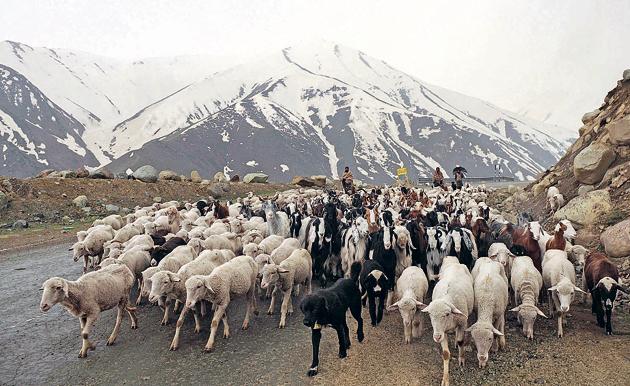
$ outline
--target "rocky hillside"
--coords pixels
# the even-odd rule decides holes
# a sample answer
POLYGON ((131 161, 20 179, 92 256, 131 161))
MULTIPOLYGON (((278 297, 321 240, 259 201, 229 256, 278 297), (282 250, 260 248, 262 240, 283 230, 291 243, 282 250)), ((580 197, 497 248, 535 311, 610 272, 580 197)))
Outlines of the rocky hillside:
POLYGON ((600 246, 612 257, 621 257, 630 256, 630 69, 625 71, 617 86, 607 94, 601 107, 595 111, 585 114, 582 120, 584 124, 579 130, 580 136, 558 163, 545 172, 522 193, 518 193, 512 200, 516 202, 534 199, 533 213, 535 217, 545 219, 546 224, 550 225, 561 219, 569 219, 579 227, 577 242, 593 247, 600 246), (566 204, 552 215, 546 208, 546 190, 552 186, 556 186, 564 197, 566 204))

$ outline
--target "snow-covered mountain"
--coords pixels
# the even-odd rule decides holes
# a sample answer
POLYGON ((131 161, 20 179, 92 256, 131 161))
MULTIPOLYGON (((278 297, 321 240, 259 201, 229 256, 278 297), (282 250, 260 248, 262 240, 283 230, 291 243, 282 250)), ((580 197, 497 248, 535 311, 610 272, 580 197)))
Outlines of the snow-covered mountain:
POLYGON ((111 158, 107 151, 107 145, 111 137, 111 130, 115 125, 131 116, 144 107, 222 68, 220 62, 211 57, 199 56, 164 58, 154 58, 136 61, 126 61, 99 56, 83 52, 35 47, 11 41, 2 41, 0 45, 0 63, 22 74, 34 84, 51 100, 82 124, 85 128, 84 139, 90 151, 103 163, 109 162, 111 158))
POLYGON ((465 165, 472 175, 492 175, 494 163, 501 163, 506 174, 528 180, 558 159, 566 147, 565 141, 547 135, 554 127, 514 114, 480 100, 425 83, 359 51, 327 42, 288 48, 273 55, 215 73, 202 60, 166 61, 127 65, 86 54, 38 49, 6 41, 0 48, 0 62, 22 73, 46 95, 85 128, 81 135, 87 149, 103 164, 113 159, 109 167, 116 171, 149 163, 160 169, 172 169, 185 173, 195 168, 208 176, 226 167, 241 175, 253 171, 265 171, 273 180, 284 181, 296 174, 324 174, 336 177, 345 164, 356 170, 355 177, 376 182, 390 182, 400 164, 407 166, 412 177, 429 175, 434 167, 440 165, 447 171, 457 164, 465 165))
POLYGON ((150 106, 116 127, 110 152, 118 159, 111 164, 115 169, 143 164, 149 160, 158 166, 185 170, 187 165, 204 166, 209 172, 227 167, 241 173, 260 170, 271 174, 274 179, 287 179, 294 174, 323 173, 335 177, 346 164, 358 172, 358 178, 380 182, 390 181, 400 163, 408 166, 413 176, 428 176, 434 167, 440 165, 448 171, 457 164, 465 165, 472 175, 493 175, 493 164, 500 161, 505 172, 521 179, 529 179, 560 157, 566 145, 544 133, 548 126, 500 109, 483 101, 424 83, 358 51, 330 43, 323 43, 319 46, 302 46, 286 49, 275 55, 216 74, 192 85, 150 106))

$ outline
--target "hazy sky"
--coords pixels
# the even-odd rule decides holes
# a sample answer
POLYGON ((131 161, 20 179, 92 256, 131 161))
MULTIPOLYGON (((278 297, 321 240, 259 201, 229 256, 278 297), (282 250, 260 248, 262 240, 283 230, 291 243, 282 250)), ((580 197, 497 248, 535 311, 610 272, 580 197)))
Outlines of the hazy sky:
POLYGON ((134 59, 145 57, 202 54, 247 58, 313 39, 327 39, 359 49, 425 81, 488 100, 502 107, 544 119, 547 113, 552 112, 551 121, 576 129, 582 114, 599 106, 606 92, 613 87, 625 68, 630 68, 630 0, 597 0, 447 1, 357 1, 337 0, 287 1, 129 0, 112 1, 96 0, 2 0, 0 19, 0 40, 10 39, 31 45, 75 49, 111 56, 134 59))

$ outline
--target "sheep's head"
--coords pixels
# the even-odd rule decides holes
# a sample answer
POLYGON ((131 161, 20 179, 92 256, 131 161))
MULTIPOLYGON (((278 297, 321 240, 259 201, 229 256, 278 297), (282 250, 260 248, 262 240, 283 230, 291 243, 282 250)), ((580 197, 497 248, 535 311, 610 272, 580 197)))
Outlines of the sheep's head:
POLYGON ((490 323, 478 322, 468 328, 466 331, 471 333, 472 339, 474 340, 477 350, 477 356, 480 369, 486 366, 488 359, 488 354, 493 343, 495 336, 503 336, 503 334, 490 323))
POLYGON ((563 276, 560 280, 556 285, 549 288, 548 290, 551 294, 555 294, 559 300, 561 312, 568 312, 571 304, 575 296, 575 291, 581 292, 585 293, 581 289, 573 284, 569 278, 563 276))
POLYGON ((164 296, 172 291, 175 284, 181 281, 180 277, 175 273, 167 271, 159 271, 154 274, 151 281, 151 289, 149 295, 149 302, 155 302, 162 296, 164 296))
POLYGON ((208 293, 214 294, 214 292, 210 286, 208 280, 209 277, 201 275, 193 275, 187 280, 185 284, 186 290, 186 307, 190 309, 194 307, 197 302, 204 299, 208 293))
POLYGON ((522 331, 524 336, 529 339, 533 341, 534 333, 534 324, 537 316, 547 317, 539 308, 534 305, 522 304, 510 310, 511 312, 518 312, 518 318, 522 324, 522 331))
POLYGON ((282 267, 273 263, 263 265, 261 284, 261 288, 265 289, 270 286, 274 285, 280 279, 282 275, 288 273, 289 271, 282 267))
POLYGON ((81 242, 76 242, 69 250, 73 251, 73 260, 76 262, 79 258, 88 254, 87 249, 85 246, 84 242, 80 241, 81 242))
POLYGON ((261 253, 257 244, 253 243, 247 243, 243 248, 243 254, 250 257, 255 258, 259 254, 261 253))
POLYGON ((459 315, 464 315, 462 312, 449 302, 442 299, 436 299, 421 311, 429 314, 433 330, 433 338, 436 343, 441 343, 446 337, 446 329, 453 324, 453 318, 459 315))
POLYGON ((264 253, 260 253, 255 257, 255 261, 258 266, 258 277, 260 278, 262 277, 263 269, 266 264, 272 263, 272 261, 270 255, 264 253))
POLYGON ((62 278, 57 277, 53 277, 45 281, 42 286, 43 291, 42 296, 40 303, 40 308, 42 312, 46 312, 52 308, 56 304, 64 300, 68 295, 68 285, 66 280, 62 278))
POLYGON ((584 269, 586 256, 588 255, 589 251, 584 247, 580 245, 573 245, 568 252, 568 257, 575 267, 578 272, 580 272, 584 269))
POLYGON ((403 322, 405 341, 405 343, 411 343, 412 329, 413 320, 417 309, 421 309, 427 306, 419 301, 410 297, 406 297, 408 298, 403 298, 393 304, 387 308, 388 311, 392 311, 398 309, 401 315, 403 322))

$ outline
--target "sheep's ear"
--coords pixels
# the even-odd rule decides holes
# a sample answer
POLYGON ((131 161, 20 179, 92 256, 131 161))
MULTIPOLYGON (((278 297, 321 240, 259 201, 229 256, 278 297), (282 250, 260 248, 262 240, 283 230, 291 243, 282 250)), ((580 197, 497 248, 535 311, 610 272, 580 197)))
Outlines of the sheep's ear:
POLYGON ((277 270, 278 273, 289 273, 289 270, 286 269, 281 267, 278 267, 277 270))
POLYGON ((428 305, 425 304, 421 302, 416 300, 416 307, 421 310, 422 310, 428 306, 428 305))
POLYGON ((548 318, 537 306, 536 309, 537 313, 540 317, 541 316, 545 318, 548 318))
POLYGON ((399 309, 399 302, 397 302, 387 307, 388 312, 389 311, 393 311, 399 309))
POLYGON ((587 293, 580 288, 576 286, 574 286, 574 289, 579 292, 586 294, 587 293))
POLYGON ((509 311, 513 312, 517 312, 520 311, 521 306, 520 305, 514 308, 509 310, 509 311))
POLYGON ((492 328, 493 333, 497 336, 503 336, 504 334, 497 329, 493 327, 492 328))
POLYGON ((466 332, 471 332, 475 329, 476 325, 476 323, 475 323, 469 327, 464 331, 466 332))
POLYGON ((549 288, 548 287, 548 291, 553 291, 557 290, 557 286, 553 286, 549 288))

